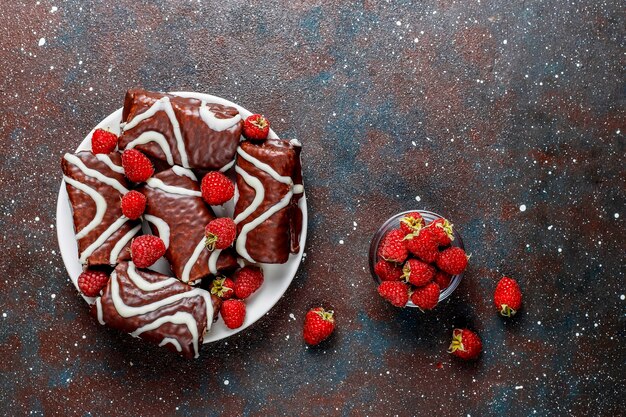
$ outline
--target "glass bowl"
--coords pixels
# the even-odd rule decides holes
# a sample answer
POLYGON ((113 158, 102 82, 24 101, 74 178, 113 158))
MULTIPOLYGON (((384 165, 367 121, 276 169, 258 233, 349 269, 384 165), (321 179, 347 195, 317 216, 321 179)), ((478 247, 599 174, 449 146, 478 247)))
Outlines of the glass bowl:
MULTIPOLYGON (((440 218, 445 218, 437 213, 423 210, 411 210, 396 214, 387 220, 378 230, 373 237, 371 241, 369 253, 369 261, 370 271, 373 278, 378 286, 381 282, 380 278, 376 275, 374 268, 379 259, 377 254, 379 245, 384 235, 392 229, 400 227, 400 219, 407 214, 414 212, 419 212, 426 222, 429 223, 440 218)), ((450 296, 460 283, 463 277, 463 273, 452 276, 450 284, 445 290, 440 293, 439 302, 441 302, 450 296)), ((454 239, 451 244, 451 246, 459 247, 465 251, 462 239, 456 228, 453 228, 454 239)), ((409 300, 407 307, 418 307, 409 300)))

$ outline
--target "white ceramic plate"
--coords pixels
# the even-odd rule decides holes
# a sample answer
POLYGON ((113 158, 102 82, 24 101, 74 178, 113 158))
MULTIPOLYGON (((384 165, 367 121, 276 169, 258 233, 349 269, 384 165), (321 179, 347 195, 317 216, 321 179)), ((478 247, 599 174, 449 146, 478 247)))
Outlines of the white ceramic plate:
MULTIPOLYGON (((233 335, 243 330, 257 321, 271 309, 285 292, 292 281, 301 262, 307 234, 307 213, 306 194, 300 200, 299 206, 303 215, 302 231, 300 239, 300 253, 290 256, 287 263, 279 265, 259 264, 263 269, 265 277, 264 283, 258 291, 246 300, 247 311, 245 321, 242 327, 232 330, 227 328, 220 317, 213 325, 209 333, 204 339, 204 343, 214 342, 233 335)), ((64 181, 62 181, 57 202, 57 235, 61 253, 65 266, 72 281, 78 290, 77 280, 82 271, 82 267, 79 261, 77 244, 74 231, 72 214, 64 181)), ((91 149, 91 135, 96 128, 106 128, 119 135, 122 112, 120 108, 101 121, 84 139, 76 151, 91 149)), ((210 102, 232 106, 238 109, 244 119, 253 113, 227 100, 211 95, 192 92, 172 92, 176 95, 196 98, 210 102)), ((227 215, 233 217, 234 205, 232 201, 222 207, 214 207, 216 214, 222 216, 227 215)), ((152 269, 164 273, 169 273, 168 263, 163 259, 154 265, 152 269)), ((270 131, 269 137, 279 139, 274 131, 270 131)), ((84 297, 87 302, 93 302, 93 298, 84 297)))

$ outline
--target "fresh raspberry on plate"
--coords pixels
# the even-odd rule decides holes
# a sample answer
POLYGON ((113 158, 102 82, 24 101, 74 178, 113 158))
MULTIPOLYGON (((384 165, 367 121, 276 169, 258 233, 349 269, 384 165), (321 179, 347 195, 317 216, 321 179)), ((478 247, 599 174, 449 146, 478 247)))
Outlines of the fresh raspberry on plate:
POLYGON ((122 197, 121 202, 121 209, 123 214, 131 220, 135 220, 142 216, 145 210, 146 206, 147 200, 144 194, 135 190, 131 190, 122 197))
POLYGON ((233 277, 235 296, 240 299, 246 299, 252 294, 260 288, 264 281, 264 275, 261 268, 253 266, 246 266, 236 271, 233 277))
POLYGON ((215 295, 224 300, 231 299, 234 295, 234 282, 230 278, 224 277, 218 277, 213 280, 210 290, 210 293, 215 295))
POLYGON ((456 247, 451 247, 439 253, 436 262, 439 269, 452 275, 457 275, 461 273, 466 269, 468 261, 468 257, 463 249, 456 247))
POLYGON ((397 307, 404 307, 407 303, 409 299, 409 288, 407 284, 401 281, 383 281, 378 288, 378 292, 382 297, 388 301, 393 305, 397 307))
POLYGON ((431 282, 424 286, 416 288, 411 295, 411 301, 418 307, 422 310, 430 310, 436 307, 439 300, 440 292, 439 285, 434 282, 431 282))
POLYGON ((459 328, 453 330, 453 337, 452 342, 448 350, 448 352, 464 360, 469 360, 477 358, 480 354, 482 350, 482 342, 477 334, 467 329, 457 329, 459 328))
POLYGON ((118 136, 111 132, 103 129, 96 129, 93 134, 91 139, 92 145, 92 154, 107 154, 112 152, 116 149, 118 141, 118 136))
POLYGON ((303 329, 303 337, 306 343, 310 345, 316 345, 327 339, 331 335, 334 330, 335 326, 334 312, 325 310, 321 307, 315 308, 308 311, 305 317, 303 329))
POLYGON ((94 297, 99 295, 101 290, 105 287, 109 279, 109 275, 102 271, 88 269, 80 274, 78 278, 78 285, 81 292, 85 295, 90 297, 94 297))
POLYGON ((400 228, 407 234, 419 232, 424 224, 424 220, 419 212, 414 212, 404 215, 400 220, 400 228))
POLYGON ((253 140, 263 140, 267 139, 269 133, 270 127, 270 122, 263 116, 259 114, 254 114, 246 118, 244 122, 243 131, 244 136, 248 139, 253 140))
POLYGON ((242 326, 245 318, 246 312, 246 306, 244 302, 240 300, 232 299, 228 299, 223 302, 220 309, 220 313, 223 319, 226 326, 231 329, 235 329, 242 326))
POLYGON ((408 254, 404 232, 400 229, 394 229, 387 234, 381 241, 380 256, 384 259, 391 262, 402 263, 407 258, 408 254))
POLYGON ((231 199, 234 195, 235 188, 233 182, 220 172, 216 171, 212 171, 204 176, 201 183, 201 192, 203 197, 207 204, 212 205, 222 205, 231 199))
POLYGON ((209 251, 213 251, 215 249, 225 249, 233 243, 236 235, 236 226, 232 218, 224 217, 212 220, 205 228, 205 245, 209 251))
POLYGON ((406 280, 410 283, 416 286, 422 286, 427 284, 432 281, 435 273, 435 269, 430 265, 416 259, 410 259, 406 261, 403 267, 403 274, 402 278, 406 280))
POLYGON ((133 182, 140 183, 145 181, 154 174, 154 167, 148 157, 141 152, 135 149, 126 149, 122 154, 122 164, 126 177, 133 182))
POLYGON ((427 263, 434 263, 438 255, 438 245, 434 238, 433 234, 430 228, 422 228, 421 230, 413 234, 409 234, 405 237, 407 249, 413 254, 422 260, 427 263))
POLYGON ((131 258, 137 267, 142 268, 146 268, 152 265, 165 254, 166 248, 162 239, 153 235, 143 235, 132 240, 131 247, 131 258))
POLYGON ((516 280, 508 277, 503 277, 497 284, 494 295, 494 301, 496 308, 502 316, 509 317, 513 316, 521 308, 522 302, 522 294, 519 286, 516 280))
POLYGON ((453 230, 453 226, 447 219, 440 218, 428 224, 428 227, 431 231, 433 238, 438 244, 440 246, 448 246, 454 239, 453 230))
POLYGON ((374 267, 374 271, 379 278, 384 281, 396 281, 400 280, 403 273, 402 269, 399 265, 388 262, 381 258, 374 267))

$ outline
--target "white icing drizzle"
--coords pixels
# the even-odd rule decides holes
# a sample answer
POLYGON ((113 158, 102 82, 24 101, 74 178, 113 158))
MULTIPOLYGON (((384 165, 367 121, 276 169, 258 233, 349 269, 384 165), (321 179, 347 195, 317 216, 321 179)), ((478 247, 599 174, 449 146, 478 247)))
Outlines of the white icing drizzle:
POLYGON ((144 219, 155 226, 159 234, 159 236, 164 243, 166 248, 169 248, 170 232, 170 227, 165 221, 158 217, 153 215, 148 214, 144 214, 144 219))
POLYGON ((175 314, 161 317, 151 323, 143 326, 131 333, 132 337, 137 337, 144 332, 156 329, 165 323, 182 324, 186 325, 192 336, 195 355, 194 356, 196 359, 199 355, 198 344, 199 340, 198 329, 196 321, 192 314, 184 312, 176 312, 175 314))
POLYGON ((177 144, 177 148, 180 154, 181 160, 181 164, 185 167, 189 168, 188 159, 179 124, 172 106, 169 97, 165 96, 158 100, 146 111, 136 116, 129 122, 123 125, 123 131, 129 130, 137 126, 140 122, 154 116, 159 111, 165 111, 165 112, 169 118, 177 144))
POLYGON ((112 235, 124 225, 129 219, 123 215, 113 223, 89 246, 81 253, 79 260, 83 265, 87 262, 87 258, 97 249, 112 235))
POLYGON ((259 169, 268 174, 274 179, 279 182, 289 185, 293 184, 292 178, 288 176, 282 176, 277 173, 271 166, 265 163, 260 161, 247 153, 240 147, 238 147, 237 152, 242 158, 254 165, 259 169))
POLYGON ((96 300, 97 317, 98 321, 101 325, 105 325, 105 323, 103 317, 103 312, 101 302, 101 297, 98 297, 96 300))
POLYGON ((128 189, 122 185, 119 181, 104 175, 98 171, 87 167, 77 156, 68 153, 64 155, 64 159, 78 168, 87 176, 94 178, 114 188, 123 194, 127 193, 128 189))
POLYGON ((117 263, 117 259, 123 249, 126 245, 137 233, 141 229, 141 225, 137 225, 132 229, 123 237, 116 243, 112 250, 110 254, 109 260, 109 264, 113 265, 117 263))
POLYGON ((235 169, 237 174, 241 175, 245 182, 255 190, 255 196, 251 204, 233 220, 237 224, 244 220, 255 211, 256 211, 263 201, 265 196, 265 190, 261 181, 257 178, 247 173, 245 170, 238 166, 236 166, 235 169))
POLYGON ((172 170, 176 175, 181 176, 185 176, 197 182, 197 178, 193 172, 189 169, 174 165, 173 167, 172 165, 172 170))
POLYGON ((180 344, 177 339, 173 338, 171 338, 165 337, 167 338, 163 338, 163 339, 158 346, 161 347, 167 344, 168 343, 172 344, 176 349, 179 352, 183 351, 182 350, 182 348, 180 344))
POLYGON ((109 168, 115 172, 122 174, 124 174, 124 170, 122 166, 115 164, 107 154, 95 154, 95 157, 100 161, 106 164, 109 168))
POLYGON ((304 192, 304 188, 302 184, 296 184, 293 186, 293 190, 294 194, 300 194, 304 192))
POLYGON ((165 280, 156 282, 150 282, 144 279, 136 270, 135 264, 133 262, 129 262, 128 265, 127 273, 133 284, 143 291, 148 292, 155 291, 172 285, 177 283, 179 281, 175 278, 171 277, 165 280))
POLYGON ((185 283, 189 281, 189 276, 193 267, 198 260, 202 252, 205 248, 205 238, 203 237, 194 250, 191 256, 185 265, 181 276, 181 280, 185 283))
POLYGON ((149 131, 141 133, 141 135, 127 144, 125 149, 130 149, 136 147, 134 146, 145 144, 150 142, 154 142, 158 144, 161 148, 164 154, 169 165, 174 165, 173 156, 168 142, 164 135, 158 132, 154 131, 149 131))
POLYGON ((146 182, 147 185, 152 188, 159 189, 165 192, 172 194, 187 195, 185 196, 203 197, 200 191, 191 190, 181 187, 174 186, 166 184, 161 180, 154 177, 150 177, 146 182))
POLYGON ((213 130, 218 132, 229 129, 237 124, 241 120, 241 116, 238 114, 231 118, 225 119, 221 119, 217 118, 213 112, 206 106, 207 102, 202 101, 199 111, 200 116, 207 126, 213 130))
POLYGON ((208 261, 208 266, 209 270, 213 275, 217 275, 218 274, 217 265, 217 261, 222 251, 221 249, 215 249, 211 254, 208 261))
POLYGON ((254 263, 255 261, 248 253, 246 247, 247 234, 277 212, 285 207, 289 204, 293 194, 291 189, 280 201, 251 222, 244 225, 237 239, 236 248, 238 253, 249 261, 254 263))
POLYGON ((236 160, 234 159, 228 163, 221 168, 220 167, 219 172, 223 172, 222 173, 227 171, 235 164, 236 160))
POLYGON ((96 212, 93 219, 80 231, 76 233, 76 239, 79 240, 85 237, 90 232, 103 222, 102 221, 107 208, 107 204, 105 199, 99 192, 85 184, 66 176, 63 176, 66 183, 85 193, 91 197, 96 205, 96 212))

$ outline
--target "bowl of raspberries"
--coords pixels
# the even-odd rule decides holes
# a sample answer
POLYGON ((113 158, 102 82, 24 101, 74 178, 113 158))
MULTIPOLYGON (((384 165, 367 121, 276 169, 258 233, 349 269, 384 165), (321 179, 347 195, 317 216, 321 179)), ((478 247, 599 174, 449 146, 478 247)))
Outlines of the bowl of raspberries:
POLYGON ((371 242, 369 256, 371 273, 378 287, 378 293, 395 307, 416 307, 423 311, 434 309, 438 303, 449 297, 459 284, 467 266, 469 257, 465 251, 462 239, 459 233, 447 219, 433 212, 421 210, 398 213, 385 222, 374 236, 371 242))

